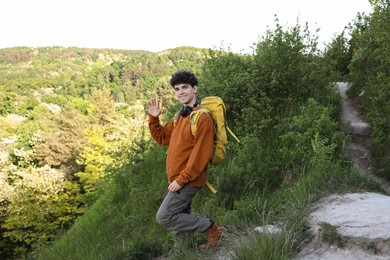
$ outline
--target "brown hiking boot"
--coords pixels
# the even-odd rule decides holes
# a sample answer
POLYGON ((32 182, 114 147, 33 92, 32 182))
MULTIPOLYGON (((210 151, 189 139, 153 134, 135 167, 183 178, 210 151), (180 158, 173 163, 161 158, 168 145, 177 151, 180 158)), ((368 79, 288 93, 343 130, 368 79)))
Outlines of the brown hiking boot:
POLYGON ((214 224, 212 228, 210 228, 207 232, 207 243, 205 244, 200 245, 200 249, 207 250, 211 250, 217 248, 221 240, 223 235, 224 229, 223 227, 220 227, 215 224, 214 224))

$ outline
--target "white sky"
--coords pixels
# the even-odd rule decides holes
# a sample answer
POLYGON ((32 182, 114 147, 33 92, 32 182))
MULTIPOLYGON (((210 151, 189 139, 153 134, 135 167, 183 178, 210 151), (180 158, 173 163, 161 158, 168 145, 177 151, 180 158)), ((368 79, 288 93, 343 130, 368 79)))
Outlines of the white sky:
POLYGON ((249 51, 253 44, 258 42, 265 33, 267 26, 273 29, 275 25, 275 14, 278 17, 281 25, 291 27, 295 25, 298 17, 301 24, 308 22, 310 30, 313 34, 318 27, 320 44, 324 42, 329 43, 334 36, 342 31, 345 26, 355 18, 358 12, 371 13, 371 6, 367 0, 270 0, 266 1, 256 0, 106 0, 0 0, 0 48, 23 46, 36 47, 58 46, 67 47, 72 46, 90 48, 103 48, 158 51, 181 46, 189 46, 205 48, 212 48, 229 47, 234 51, 249 51))

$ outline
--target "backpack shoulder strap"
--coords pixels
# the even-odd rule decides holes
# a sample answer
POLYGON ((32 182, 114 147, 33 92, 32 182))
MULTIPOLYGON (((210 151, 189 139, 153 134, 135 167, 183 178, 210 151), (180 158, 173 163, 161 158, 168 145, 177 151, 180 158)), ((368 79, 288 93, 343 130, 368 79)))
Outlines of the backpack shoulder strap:
POLYGON ((226 124, 226 128, 231 135, 231 136, 235 138, 238 143, 240 143, 240 140, 238 138, 226 124))
POLYGON ((173 124, 175 128, 178 119, 180 115, 180 111, 178 111, 175 115, 173 119, 173 124))
POLYGON ((198 109, 193 111, 190 115, 191 121, 190 120, 191 130, 192 134, 195 135, 196 133, 197 126, 197 122, 200 116, 201 115, 206 113, 207 114, 211 115, 210 111, 209 111, 205 108, 202 107, 198 109))

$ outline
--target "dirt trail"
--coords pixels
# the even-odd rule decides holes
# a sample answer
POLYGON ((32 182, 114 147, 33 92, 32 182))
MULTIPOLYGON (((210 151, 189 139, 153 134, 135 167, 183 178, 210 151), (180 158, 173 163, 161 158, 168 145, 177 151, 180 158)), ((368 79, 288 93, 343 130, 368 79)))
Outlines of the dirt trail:
POLYGON ((354 162, 356 169, 362 174, 368 173, 371 169, 370 154, 371 144, 370 135, 372 132, 372 127, 362 119, 361 114, 357 107, 348 97, 346 92, 350 86, 348 83, 342 82, 338 82, 337 84, 342 100, 341 106, 342 110, 341 119, 341 125, 345 132, 351 135, 351 140, 347 144, 346 150, 347 154, 354 162))
POLYGON ((388 195, 390 195, 390 184, 386 181, 372 174, 374 167, 371 160, 371 154, 370 152, 372 145, 371 135, 373 130, 372 126, 364 120, 357 104, 348 98, 347 94, 350 84, 345 82, 337 82, 336 84, 342 98, 341 109, 342 107, 341 121, 341 125, 345 132, 351 135, 351 140, 346 145, 346 153, 354 163, 356 169, 360 174, 369 176, 379 184, 388 195))

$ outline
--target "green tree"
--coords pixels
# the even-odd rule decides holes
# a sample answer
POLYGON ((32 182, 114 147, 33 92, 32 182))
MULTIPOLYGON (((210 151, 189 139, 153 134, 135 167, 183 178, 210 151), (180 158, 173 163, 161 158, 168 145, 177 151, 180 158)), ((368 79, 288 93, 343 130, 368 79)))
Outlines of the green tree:
POLYGON ((73 179, 73 174, 80 170, 78 165, 76 162, 76 158, 83 147, 85 143, 84 137, 85 121, 81 114, 70 105, 66 105, 62 113, 61 113, 51 121, 47 123, 51 129, 49 132, 43 133, 36 133, 33 144, 33 148, 35 152, 35 156, 39 160, 41 165, 47 164, 54 168, 61 169, 66 174, 69 179, 73 179))
POLYGON ((83 210, 80 206, 80 199, 77 185, 66 180, 64 174, 47 166, 40 168, 30 168, 14 172, 18 177, 12 185, 13 191, 7 206, 7 214, 2 226, 5 230, 3 236, 10 239, 16 246, 13 251, 14 257, 24 257, 28 250, 34 248, 44 245, 56 238, 58 232, 67 228, 72 224, 76 217, 80 215, 83 210))
POLYGON ((344 31, 333 39, 331 43, 326 46, 325 51, 323 57, 326 63, 335 74, 335 81, 340 81, 344 79, 349 73, 349 69, 348 67, 351 61, 352 57, 353 50, 350 43, 346 37, 346 32, 344 31))
POLYGON ((115 120, 116 115, 115 114, 115 103, 110 94, 110 90, 106 88, 100 89, 93 88, 91 96, 90 99, 93 106, 93 112, 92 117, 96 124, 97 124, 103 127, 109 127, 112 121, 115 120))
POLYGON ((18 97, 17 93, 11 92, 8 93, 0 92, 0 115, 4 115, 10 113, 12 113, 15 109, 15 102, 16 102, 18 97))
POLYGON ((137 160, 142 160, 142 152, 135 152, 140 144, 136 142, 143 134, 147 121, 143 106, 139 102, 127 108, 127 112, 122 114, 122 116, 118 116, 117 120, 113 121, 111 127, 107 129, 97 125, 95 125, 85 131, 87 142, 79 156, 77 162, 85 169, 76 174, 79 178, 86 195, 85 200, 88 204, 92 203, 96 198, 96 187, 101 180, 110 181, 111 177, 108 171, 109 168, 115 172, 113 169, 119 168, 126 164, 128 165, 137 162, 128 162, 128 154, 131 153, 131 156, 137 160))
POLYGON ((78 110, 81 114, 86 116, 90 114, 93 108, 92 109, 92 105, 90 101, 85 99, 76 97, 77 98, 71 98, 70 102, 74 108, 78 110))
POLYGON ((48 123, 52 117, 52 113, 46 105, 42 104, 36 106, 22 123, 16 130, 16 134, 18 137, 18 142, 17 147, 20 148, 31 149, 31 142, 34 137, 38 132, 43 133, 50 131, 50 126, 49 128, 48 123))
POLYGON ((170 107, 176 103, 176 99, 173 88, 172 87, 169 82, 170 77, 162 77, 157 81, 156 85, 155 92, 150 95, 155 96, 161 98, 165 107, 170 107))
POLYGON ((93 195, 95 191, 96 185, 99 181, 105 177, 105 171, 108 165, 112 164, 115 160, 110 152, 112 144, 105 138, 105 133, 102 127, 97 126, 93 126, 85 131, 87 142, 83 149, 78 156, 77 163, 82 166, 83 166, 84 170, 75 174, 79 179, 83 188, 84 192, 88 195, 93 195))
POLYGON ((317 47, 317 36, 311 34, 307 26, 303 27, 297 25, 292 28, 283 28, 277 21, 275 30, 268 30, 265 36, 257 45, 256 51, 253 56, 221 52, 215 54, 211 60, 205 61, 201 83, 204 87, 206 95, 217 95, 222 97, 228 106, 227 118, 235 118, 237 126, 241 133, 253 133, 260 135, 266 131, 273 131, 273 127, 278 123, 280 117, 293 115, 299 112, 299 107, 305 103, 310 96, 325 105, 336 105, 338 101, 337 96, 332 86, 328 71, 321 69, 322 65, 317 47))
POLYGON ((266 36, 258 43, 255 58, 255 80, 259 87, 271 100, 275 113, 292 114, 296 113, 299 106, 305 102, 308 97, 324 98, 328 93, 327 91, 320 96, 322 91, 329 82, 329 78, 319 74, 318 56, 317 41, 317 36, 311 34, 307 25, 303 27, 298 24, 291 28, 283 28, 276 19, 276 29, 267 31, 266 36))
MULTIPOLYGON (((220 52, 210 53, 213 57, 206 61, 203 67, 202 72, 199 78, 200 92, 200 98, 207 96, 220 96, 227 105, 227 119, 230 124, 235 123, 230 119, 234 117, 240 126, 246 116, 242 113, 249 103, 254 103, 261 104, 256 102, 263 94, 261 90, 257 88, 257 86, 253 79, 254 68, 255 69, 252 57, 232 53, 220 52), (254 102, 249 101, 251 100, 256 101, 254 102)), ((257 113, 262 113, 263 109, 259 109, 257 113)))

